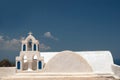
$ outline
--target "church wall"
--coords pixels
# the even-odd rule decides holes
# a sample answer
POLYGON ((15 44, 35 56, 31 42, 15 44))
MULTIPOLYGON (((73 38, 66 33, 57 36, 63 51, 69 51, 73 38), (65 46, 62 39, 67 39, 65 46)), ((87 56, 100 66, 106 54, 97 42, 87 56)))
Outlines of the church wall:
POLYGON ((32 68, 33 70, 37 70, 37 60, 33 60, 32 64, 32 68))
POLYGON ((27 70, 28 68, 28 62, 21 63, 23 64, 23 68, 22 66, 23 70, 27 70))
POLYGON ((92 66, 93 70, 95 73, 100 73, 98 74, 102 73, 100 74, 105 73, 112 73, 112 70, 111 65, 114 64, 113 61, 113 59, 110 51, 87 51, 83 52, 75 52, 77 53, 86 59, 91 66, 92 66))
POLYGON ((17 69, 16 70, 21 72, 24 71, 45 71, 43 70, 50 72, 48 71, 57 72, 89 72, 101 74, 108 73, 113 73, 112 70, 111 66, 113 63, 114 65, 113 60, 111 53, 108 51, 83 51, 77 52, 71 51, 53 52, 40 52, 39 49, 39 41, 35 39, 35 37, 31 34, 33 33, 29 33, 29 34, 25 39, 20 42, 22 42, 21 49, 19 57, 16 57, 16 61, 17 65, 16 64, 17 69))
MULTIPOLYGON (((83 57, 88 63, 92 68, 94 73, 103 74, 108 73, 112 74, 113 72, 111 66, 113 63, 114 65, 113 60, 111 53, 108 51, 82 51, 80 52, 74 52, 76 53, 83 57)), ((47 64, 47 62, 55 56, 55 55, 61 53, 59 52, 43 52, 39 53, 41 54, 42 57, 43 55, 45 63, 47 64)))
POLYGON ((116 78, 120 78, 120 66, 113 64, 112 67, 112 69, 115 75, 114 77, 116 78))
POLYGON ((0 78, 5 77, 3 76, 7 76, 14 75, 16 71, 15 67, 0 67, 0 78))
POLYGON ((93 72, 91 67, 84 58, 77 54, 71 51, 64 51, 62 52, 61 52, 56 55, 51 59, 49 60, 45 67, 45 72, 55 72, 60 73, 62 72, 67 73, 71 73, 69 72, 73 73, 77 73, 75 72, 80 73, 84 73, 93 72))

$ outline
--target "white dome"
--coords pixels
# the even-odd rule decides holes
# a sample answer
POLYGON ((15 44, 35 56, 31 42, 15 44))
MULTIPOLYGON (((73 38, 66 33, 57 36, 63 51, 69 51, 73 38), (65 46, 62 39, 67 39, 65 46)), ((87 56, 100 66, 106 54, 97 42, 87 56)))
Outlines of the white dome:
POLYGON ((57 54, 51 59, 49 60, 45 67, 45 72, 92 72, 92 68, 91 67, 84 58, 77 54, 71 51, 64 51, 62 52, 61 52, 57 54))

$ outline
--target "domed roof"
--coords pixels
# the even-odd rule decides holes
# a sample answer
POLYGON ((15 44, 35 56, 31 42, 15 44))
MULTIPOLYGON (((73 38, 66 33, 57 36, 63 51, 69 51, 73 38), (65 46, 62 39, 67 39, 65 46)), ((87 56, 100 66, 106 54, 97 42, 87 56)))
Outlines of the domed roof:
POLYGON ((91 67, 85 59, 81 56, 71 51, 65 51, 61 52, 57 54, 51 59, 49 61, 46 65, 45 68, 45 72, 92 72, 92 68, 91 67))

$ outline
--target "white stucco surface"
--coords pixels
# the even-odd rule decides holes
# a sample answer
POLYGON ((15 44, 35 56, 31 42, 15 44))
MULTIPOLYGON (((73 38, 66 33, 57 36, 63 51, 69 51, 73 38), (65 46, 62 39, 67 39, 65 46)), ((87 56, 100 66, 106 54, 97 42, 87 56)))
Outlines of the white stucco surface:
MULTIPOLYGON (((92 68, 94 73, 103 74, 108 74, 106 73, 113 74, 113 72, 111 66, 113 63, 113 59, 110 51, 76 51, 78 52, 73 52, 77 54, 78 54, 84 58, 92 68)), ((47 62, 55 56, 55 55, 61 53, 59 52, 43 52, 39 53, 41 54, 42 57, 43 55, 45 63, 47 64, 47 62)))
MULTIPOLYGON (((3 68, 2 67, 0 68, 0 80, 9 80, 10 79, 10 80, 13 80, 13 79, 11 79, 11 77, 10 78, 8 77, 6 78, 6 76, 16 76, 14 77, 15 78, 17 77, 17 80, 18 78, 24 79, 24 78, 21 78, 21 76, 29 78, 26 80, 31 79, 30 76, 33 75, 34 77, 35 77, 36 75, 39 75, 39 78, 38 79, 40 79, 41 76, 40 75, 42 75, 46 77, 47 74, 49 76, 52 75, 52 77, 55 76, 54 78, 56 79, 56 76, 55 75, 59 75, 59 76, 62 75, 63 76, 64 75, 66 77, 66 75, 70 75, 71 76, 72 75, 72 77, 73 77, 73 75, 81 76, 80 77, 87 76, 88 77, 89 74, 91 78, 94 76, 98 76, 99 78, 97 78, 97 79, 100 79, 100 76, 101 76, 101 78, 104 78, 104 76, 107 76, 107 78, 110 78, 110 80, 115 79, 113 77, 115 77, 116 79, 120 79, 120 66, 116 65, 113 63, 113 59, 110 51, 76 51, 76 52, 73 52, 74 54, 80 55, 80 57, 82 57, 84 60, 86 60, 88 64, 91 66, 93 72, 87 73, 84 74, 84 73, 73 73, 71 72, 71 73, 62 73, 61 74, 60 73, 58 74, 58 73, 45 73, 45 72, 42 72, 42 73, 31 73, 31 71, 29 72, 29 74, 28 73, 16 73, 16 70, 15 67, 10 67, 8 68, 8 67, 4 67, 3 68), (6 78, 6 79, 3 79, 3 78, 6 78), (18 75, 21 74, 21 75, 18 75), (29 75, 29 74, 31 74, 29 75), (99 75, 99 74, 101 74, 99 75), (2 78, 2 77, 4 77, 2 78), (40 75, 39 75, 40 74, 40 75), (34 76, 35 75, 35 76, 34 76)), ((48 63, 50 64, 49 62, 51 59, 54 59, 55 56, 60 58, 58 54, 60 54, 61 52, 42 52, 40 53, 41 56, 44 57, 44 60, 46 64, 48 63), (58 56, 57 56, 58 55, 58 56)), ((64 61, 65 55, 60 55, 60 56, 63 56, 63 58, 61 58, 61 61, 64 61)), ((71 54, 71 56, 68 56, 69 54, 67 53, 66 58, 67 58, 67 56, 68 56, 68 58, 70 57, 70 58, 72 58, 72 56, 75 56, 71 54)), ((79 58, 75 59, 75 57, 73 58, 74 59, 73 61, 76 60, 79 58)), ((63 52, 67 52, 67 51, 63 51, 63 52)), ((78 80, 82 78, 78 78, 78 80)), ((76 78, 73 78, 73 80, 76 78)), ((101 80, 104 80, 104 79, 101 79, 101 80)), ((75 64, 77 64, 76 62, 75 64)), ((107 79, 105 78, 105 80, 107 79)), ((91 80, 93 80, 92 78, 91 80)), ((60 59, 57 59, 60 60, 60 59)), ((67 80, 67 79, 64 79, 67 80)), ((87 79, 84 79, 87 80, 87 79)), ((68 60, 70 60, 68 59, 68 60)), ((63 53, 62 53, 63 54, 63 53)), ((77 56, 76 56, 77 57, 77 56)), ((72 60, 72 59, 71 59, 72 60)), ((80 61, 81 61, 81 60, 80 61)), ((71 61, 72 62, 72 61, 71 61)), ((64 66, 64 65, 63 65, 64 66)), ((70 80, 71 80, 71 79, 70 80)), ((96 79, 95 79, 96 80, 96 79)))
POLYGON ((119 79, 120 77, 120 66, 119 66, 115 64, 113 64, 112 67, 112 69, 114 73, 114 77, 119 79))
POLYGON ((44 70, 46 71, 44 72, 50 72, 55 73, 53 72, 62 73, 89 73, 93 72, 91 67, 85 59, 79 55, 71 51, 63 51, 57 54, 52 58, 49 60, 45 66, 44 70))
POLYGON ((1 80, 2 77, 14 75, 15 73, 15 69, 16 71, 15 67, 0 67, 0 80, 1 80))
POLYGON ((75 52, 77 53, 85 58, 92 67, 92 68, 95 73, 100 73, 98 74, 103 73, 112 73, 112 69, 111 66, 113 63, 113 59, 110 51, 87 51, 83 52, 75 52))

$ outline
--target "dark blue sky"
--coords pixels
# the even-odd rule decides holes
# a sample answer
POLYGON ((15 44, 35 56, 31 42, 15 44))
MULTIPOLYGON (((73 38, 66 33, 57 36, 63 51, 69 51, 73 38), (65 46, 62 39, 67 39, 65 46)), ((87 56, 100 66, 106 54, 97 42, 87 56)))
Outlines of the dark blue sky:
POLYGON ((33 34, 42 44, 50 47, 51 48, 44 50, 40 50, 43 51, 60 51, 65 50, 82 51, 105 50, 109 50, 111 51, 113 56, 116 61, 115 63, 120 64, 119 59, 120 61, 120 0, 0 0, 0 34, 1 38, 0 45, 0 60, 4 58, 9 58, 7 59, 13 60, 16 55, 19 55, 19 48, 18 50, 12 49, 11 51, 10 47, 12 46, 16 46, 17 42, 14 41, 20 39, 20 37, 25 37, 29 31, 33 32, 33 34), (45 37, 44 33, 46 33, 49 32, 52 37, 45 37), (2 45, 5 47, 8 45, 11 45, 6 49, 4 49, 2 45), (1 40, 3 39, 4 41, 1 40))

